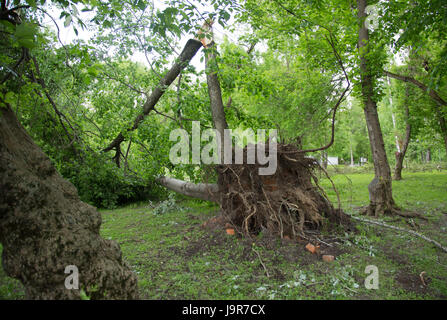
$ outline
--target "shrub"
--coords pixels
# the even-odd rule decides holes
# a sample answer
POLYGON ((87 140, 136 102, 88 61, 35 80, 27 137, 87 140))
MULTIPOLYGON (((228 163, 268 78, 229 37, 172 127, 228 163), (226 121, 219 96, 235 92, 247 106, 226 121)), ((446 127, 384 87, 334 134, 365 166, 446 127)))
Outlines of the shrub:
POLYGON ((94 155, 85 158, 83 163, 75 162, 70 165, 66 163, 58 168, 63 176, 72 182, 78 190, 78 194, 82 200, 99 208, 114 208, 119 205, 122 205, 126 203, 139 201, 158 197, 161 189, 155 186, 155 182, 142 179, 133 175, 125 175, 122 169, 117 168, 114 163, 100 155, 94 155))

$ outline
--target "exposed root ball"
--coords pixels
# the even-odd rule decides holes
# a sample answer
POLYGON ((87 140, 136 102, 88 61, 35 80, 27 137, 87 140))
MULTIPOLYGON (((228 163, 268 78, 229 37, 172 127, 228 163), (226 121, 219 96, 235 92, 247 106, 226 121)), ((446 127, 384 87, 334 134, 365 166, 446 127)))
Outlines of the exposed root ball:
MULTIPOLYGON (((318 184, 315 172, 319 167, 317 161, 298 152, 296 146, 277 144, 277 171, 272 175, 259 175, 259 163, 253 164, 243 164, 219 165, 218 170, 218 181, 221 197, 220 201, 222 210, 229 220, 247 234, 257 234, 264 229, 279 235, 293 237, 304 234, 305 230, 321 228, 327 222, 342 226, 346 231, 353 228, 350 218, 340 210, 334 208, 318 184)), ((247 152, 247 148, 255 148, 252 144, 243 149, 245 162, 247 152)))

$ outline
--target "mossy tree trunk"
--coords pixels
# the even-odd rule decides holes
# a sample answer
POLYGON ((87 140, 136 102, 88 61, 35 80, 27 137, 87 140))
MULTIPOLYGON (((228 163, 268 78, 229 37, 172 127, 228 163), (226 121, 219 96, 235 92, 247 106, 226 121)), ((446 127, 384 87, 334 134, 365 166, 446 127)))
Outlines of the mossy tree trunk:
POLYGON ((21 281, 24 286, 27 299, 80 299, 82 289, 91 299, 133 299, 138 297, 136 277, 122 258, 121 250, 116 242, 103 239, 100 235, 101 216, 95 208, 81 201, 74 186, 62 178, 49 159, 35 143, 20 124, 11 108, 0 107, 0 240, 3 247, 2 264, 7 275, 21 281), (67 277, 75 275, 71 273, 65 274, 67 266, 76 266, 79 272, 79 289, 68 289, 65 285, 67 277))

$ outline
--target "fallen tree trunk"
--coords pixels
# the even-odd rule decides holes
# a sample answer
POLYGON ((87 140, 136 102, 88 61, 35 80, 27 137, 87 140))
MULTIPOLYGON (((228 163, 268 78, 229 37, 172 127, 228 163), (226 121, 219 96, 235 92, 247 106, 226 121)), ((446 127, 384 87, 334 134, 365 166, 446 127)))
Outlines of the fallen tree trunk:
POLYGON ((35 143, 20 124, 11 108, 0 106, 0 242, 3 246, 2 265, 7 275, 21 281, 24 286, 27 299, 81 299, 81 289, 92 299, 134 299, 138 298, 137 279, 127 264, 123 260, 119 245, 114 241, 103 239, 100 235, 101 216, 96 209, 80 200, 75 187, 60 176, 49 159, 35 143), (79 287, 67 287, 65 283, 69 274, 65 273, 68 266, 75 266, 78 270, 79 287))
MULTIPOLYGON (((177 77, 180 73, 188 64, 202 46, 201 42, 191 38, 186 44, 183 50, 172 67, 164 77, 160 81, 158 85, 147 99, 143 107, 143 112, 136 117, 133 126, 127 130, 129 131, 136 130, 143 119, 154 109, 156 104, 167 89, 177 77)), ((119 157, 120 145, 124 140, 124 136, 121 131, 116 138, 102 151, 106 152, 116 148, 119 157)))
POLYGON ((219 202, 218 189, 217 184, 213 184, 201 183, 195 184, 190 182, 184 181, 177 179, 164 176, 157 179, 157 182, 163 186, 173 191, 184 195, 203 200, 215 202, 219 202))

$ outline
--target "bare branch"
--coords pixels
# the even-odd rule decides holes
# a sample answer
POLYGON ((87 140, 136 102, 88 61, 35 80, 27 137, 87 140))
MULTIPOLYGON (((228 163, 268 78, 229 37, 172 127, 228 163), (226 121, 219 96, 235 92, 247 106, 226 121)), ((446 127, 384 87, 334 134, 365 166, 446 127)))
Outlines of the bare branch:
POLYGON ((404 232, 409 233, 431 243, 442 250, 443 251, 447 253, 447 247, 446 247, 442 245, 438 242, 412 230, 410 230, 390 225, 387 224, 379 221, 374 221, 367 219, 360 218, 352 215, 350 217, 356 220, 366 223, 368 223, 388 228, 395 230, 404 232))
POLYGON ((447 101, 444 100, 437 92, 432 89, 430 89, 424 84, 414 78, 410 76, 401 75, 397 74, 384 70, 384 74, 392 78, 403 81, 404 82, 408 82, 413 84, 425 92, 427 92, 431 98, 437 102, 440 106, 447 106, 447 101))

